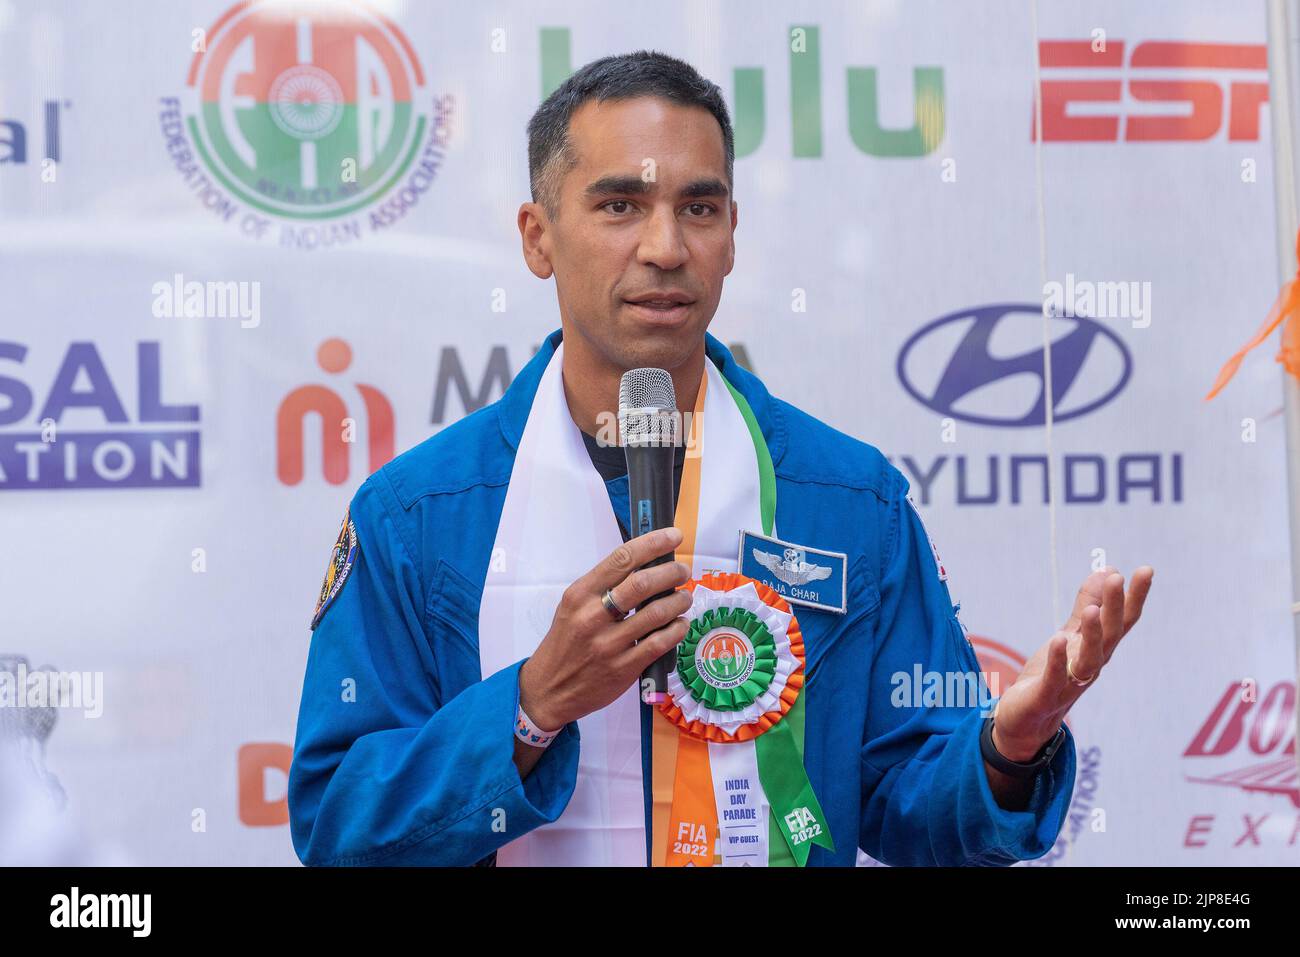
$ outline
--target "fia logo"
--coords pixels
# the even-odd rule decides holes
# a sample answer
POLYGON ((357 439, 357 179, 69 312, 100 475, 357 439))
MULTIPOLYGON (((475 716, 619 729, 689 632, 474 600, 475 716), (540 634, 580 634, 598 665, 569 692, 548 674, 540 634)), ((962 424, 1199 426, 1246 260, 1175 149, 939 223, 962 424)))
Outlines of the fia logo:
POLYGON ((807 806, 797 808, 785 815, 785 822, 788 828, 792 831, 797 831, 806 828, 815 822, 815 817, 811 812, 807 806))

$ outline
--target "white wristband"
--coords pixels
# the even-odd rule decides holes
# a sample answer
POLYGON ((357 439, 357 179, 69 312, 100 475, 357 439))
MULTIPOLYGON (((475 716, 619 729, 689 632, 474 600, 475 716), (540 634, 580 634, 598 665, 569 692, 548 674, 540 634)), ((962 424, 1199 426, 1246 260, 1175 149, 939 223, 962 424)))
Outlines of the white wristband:
POLYGON ((549 746, 563 729, 552 731, 543 731, 528 717, 520 704, 517 709, 515 732, 516 737, 531 746, 543 749, 549 746))

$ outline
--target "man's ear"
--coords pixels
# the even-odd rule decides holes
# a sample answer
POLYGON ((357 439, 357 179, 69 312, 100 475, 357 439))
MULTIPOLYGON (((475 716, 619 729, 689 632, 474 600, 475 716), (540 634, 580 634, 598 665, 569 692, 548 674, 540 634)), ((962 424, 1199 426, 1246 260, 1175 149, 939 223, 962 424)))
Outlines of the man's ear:
POLYGON ((518 227, 520 232, 524 259, 531 272, 540 279, 549 279, 554 272, 550 261, 547 235, 550 224, 544 209, 540 204, 533 202, 525 202, 520 207, 517 218, 518 227))
POLYGON ((734 200, 731 204, 731 233, 728 257, 726 268, 724 275, 729 275, 734 265, 735 255, 735 249, 734 234, 738 224, 738 205, 734 200))

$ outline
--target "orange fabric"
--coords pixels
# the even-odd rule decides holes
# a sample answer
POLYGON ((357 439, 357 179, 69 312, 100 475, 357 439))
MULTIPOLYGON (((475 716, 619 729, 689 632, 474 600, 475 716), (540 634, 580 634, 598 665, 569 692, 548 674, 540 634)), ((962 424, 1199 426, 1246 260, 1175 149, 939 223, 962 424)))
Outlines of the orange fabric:
MULTIPOLYGON (((1287 373, 1300 380, 1300 270, 1296 276, 1283 287, 1264 321, 1250 340, 1225 362, 1205 399, 1209 400, 1222 390, 1237 371, 1247 352, 1262 343, 1285 318, 1287 322, 1283 329, 1281 346, 1274 360, 1283 363, 1287 373)), ((1297 261, 1300 262, 1300 232, 1297 236, 1297 261)))
MULTIPOLYGON (((651 866, 666 866, 669 837, 669 820, 672 815, 674 790, 676 782, 679 731, 657 708, 652 713, 651 763, 652 767, 651 866)), ((675 553, 675 558, 693 567, 698 521, 701 475, 702 413, 707 390, 707 369, 702 374, 700 384, 690 418, 690 433, 687 443, 687 454, 684 460, 674 524, 683 532, 683 539, 675 553)), ((716 833, 716 809, 712 822, 716 833)))
MULTIPOLYGON (((718 833, 717 812, 707 743, 679 734, 672 799, 672 808, 666 836, 666 866, 684 866, 689 863, 699 866, 712 866, 714 862, 714 848, 718 833)), ((660 714, 655 719, 667 724, 660 714)), ((670 730, 677 734, 676 728, 669 725, 670 730)))
POLYGON ((708 380, 706 373, 701 380, 690 422, 690 434, 687 440, 687 453, 684 459, 675 517, 675 525, 682 531, 683 539, 676 551, 676 558, 692 567, 695 554, 701 484, 703 412, 708 380))
POLYGON ((669 820, 673 806, 674 774, 678 758, 678 729, 657 708, 651 714, 652 734, 651 752, 652 758, 652 867, 662 867, 666 865, 667 839, 669 820))

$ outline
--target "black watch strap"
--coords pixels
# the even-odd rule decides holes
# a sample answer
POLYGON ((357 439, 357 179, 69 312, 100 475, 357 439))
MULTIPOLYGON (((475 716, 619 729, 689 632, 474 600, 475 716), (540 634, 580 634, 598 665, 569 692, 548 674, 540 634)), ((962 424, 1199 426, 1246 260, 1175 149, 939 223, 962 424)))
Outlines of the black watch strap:
POLYGON ((1034 776, 1050 764, 1065 738, 1065 729, 1063 724, 1059 727, 1056 735, 1027 763, 1012 761, 998 752, 992 738, 994 720, 991 714, 984 720, 980 738, 981 753, 985 761, 1000 772, 1012 777, 1026 779, 1034 776))

